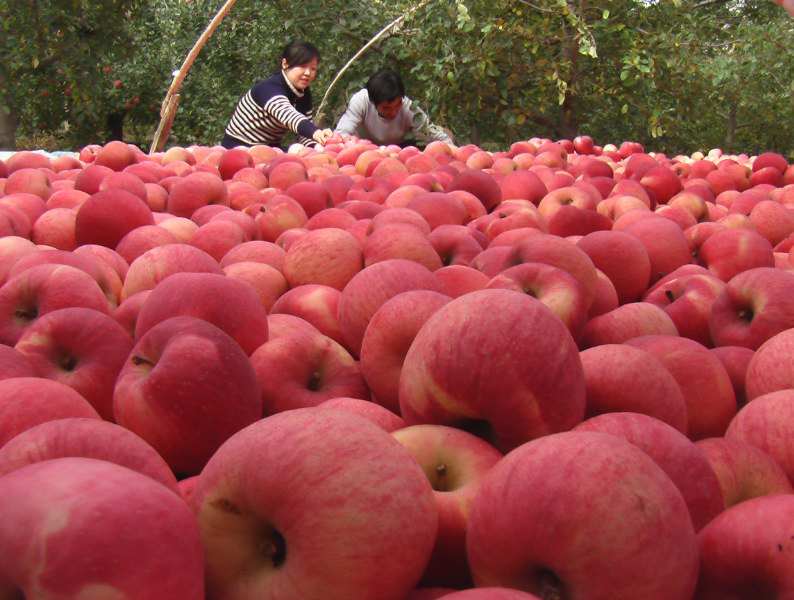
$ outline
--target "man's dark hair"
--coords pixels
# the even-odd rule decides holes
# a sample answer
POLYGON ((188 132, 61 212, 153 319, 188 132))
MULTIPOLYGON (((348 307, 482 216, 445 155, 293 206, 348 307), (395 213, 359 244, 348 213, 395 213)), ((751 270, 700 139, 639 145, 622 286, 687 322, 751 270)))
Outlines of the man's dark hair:
POLYGON ((404 96, 404 86, 400 77, 394 71, 383 70, 370 77, 366 84, 366 88, 371 102, 376 106, 384 101, 391 102, 404 96))
POLYGON ((300 66, 308 63, 316 57, 319 63, 320 57, 319 50, 311 43, 301 40, 293 40, 286 45, 277 61, 276 73, 282 71, 282 60, 286 61, 288 67, 300 66))

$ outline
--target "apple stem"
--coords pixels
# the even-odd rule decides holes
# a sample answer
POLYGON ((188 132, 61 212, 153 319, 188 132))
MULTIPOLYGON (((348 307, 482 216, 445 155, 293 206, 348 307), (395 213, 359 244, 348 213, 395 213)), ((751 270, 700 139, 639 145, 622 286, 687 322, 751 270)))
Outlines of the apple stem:
POLYGON ((132 363, 137 366, 143 365, 147 365, 154 366, 154 363, 145 358, 141 357, 137 355, 133 355, 131 359, 132 363))
POLYGON ((672 291, 668 289, 669 290, 665 290, 664 294, 670 303, 674 302, 675 298, 675 297, 672 291))

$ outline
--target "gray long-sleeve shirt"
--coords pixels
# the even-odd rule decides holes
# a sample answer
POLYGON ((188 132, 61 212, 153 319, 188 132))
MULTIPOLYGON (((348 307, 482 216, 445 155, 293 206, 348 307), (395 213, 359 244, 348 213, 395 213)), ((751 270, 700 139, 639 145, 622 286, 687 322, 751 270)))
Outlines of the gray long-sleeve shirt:
POLYGON ((431 122, 425 112, 415 103, 410 99, 404 96, 400 111, 394 119, 387 120, 378 115, 377 110, 370 100, 366 89, 362 89, 354 94, 351 98, 346 111, 340 119, 334 131, 343 135, 353 135, 363 139, 367 139, 379 145, 402 144, 407 134, 411 131, 417 138, 427 142, 437 140, 452 144, 452 140, 442 129, 431 122))

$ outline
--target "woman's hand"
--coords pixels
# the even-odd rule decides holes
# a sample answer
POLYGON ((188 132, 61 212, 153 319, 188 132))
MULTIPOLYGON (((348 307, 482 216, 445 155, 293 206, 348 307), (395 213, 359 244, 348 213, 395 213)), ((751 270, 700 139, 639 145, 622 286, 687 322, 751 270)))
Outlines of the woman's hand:
POLYGON ((327 141, 333 134, 332 129, 318 129, 312 136, 315 141, 319 144, 324 145, 327 141))

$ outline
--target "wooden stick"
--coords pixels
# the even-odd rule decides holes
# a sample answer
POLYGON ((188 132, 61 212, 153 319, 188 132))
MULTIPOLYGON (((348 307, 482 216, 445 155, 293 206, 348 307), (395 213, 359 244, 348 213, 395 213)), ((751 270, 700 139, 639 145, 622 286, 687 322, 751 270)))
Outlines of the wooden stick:
POLYGON ((161 106, 161 120, 156 131, 150 150, 150 155, 163 149, 176 113, 178 105, 178 96, 177 92, 199 52, 209 38, 237 0, 227 0, 211 21, 188 54, 179 70, 173 73, 173 80, 161 106), (176 94, 176 101, 172 100, 176 94))
POLYGON ((384 27, 352 57, 348 61, 337 74, 329 85, 322 99, 315 117, 315 122, 321 126, 323 121, 323 108, 329 95, 331 90, 347 69, 372 45, 380 39, 393 28, 395 28, 411 14, 434 0, 421 0, 423 1, 412 7, 402 15, 384 27))
POLYGON ((162 151, 166 140, 170 131, 178 107, 180 96, 179 94, 173 94, 168 99, 168 103, 163 112, 163 115, 154 136, 154 140, 150 151, 150 155, 154 152, 158 152, 162 151))

